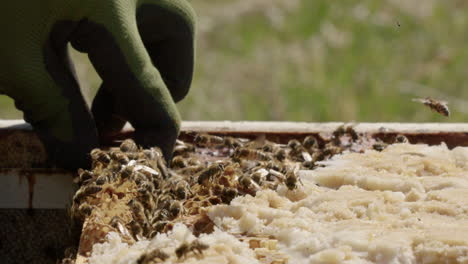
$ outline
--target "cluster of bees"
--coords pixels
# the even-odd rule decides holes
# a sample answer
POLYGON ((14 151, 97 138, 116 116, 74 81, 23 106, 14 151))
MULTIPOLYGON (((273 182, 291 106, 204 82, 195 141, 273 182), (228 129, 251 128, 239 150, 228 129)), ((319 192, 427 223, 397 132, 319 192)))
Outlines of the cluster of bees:
MULTIPOLYGON (((154 237, 157 233, 170 231, 176 222, 188 223, 190 219, 203 215, 205 207, 218 204, 229 204, 235 197, 248 194, 255 195, 257 191, 268 188, 274 190, 283 185, 290 191, 294 191, 302 183, 297 173, 300 169, 315 169, 317 161, 325 160, 350 148, 354 144, 362 143, 362 138, 352 127, 343 125, 338 128, 327 138, 307 136, 301 141, 293 139, 284 144, 280 144, 269 141, 264 137, 260 137, 255 140, 205 134, 194 134, 190 143, 178 140, 174 149, 174 155, 169 169, 159 148, 141 149, 130 139, 123 141, 119 148, 112 148, 107 151, 96 149, 91 152, 93 162, 91 171, 80 169, 78 181, 80 187, 73 199, 72 214, 75 220, 81 223, 92 216, 105 214, 99 219, 111 230, 119 233, 131 242, 154 237), (119 204, 123 211, 113 214, 109 208, 119 208, 119 206, 101 206, 104 200, 119 204)), ((191 243, 182 243, 173 253, 180 259, 192 253, 199 257, 209 246, 196 240, 191 243)), ((159 250, 144 253, 139 259, 137 263, 153 263, 156 259, 163 261, 169 258, 168 254, 159 250)), ((194 234, 207 233, 213 231, 213 223, 191 221, 194 234)))
MULTIPOLYGON (((174 222, 183 215, 184 209, 183 202, 188 199, 191 193, 189 181, 167 168, 165 161, 161 152, 158 148, 140 149, 133 140, 129 139, 122 142, 119 148, 112 148, 107 151, 96 149, 91 152, 92 164, 92 170, 79 170, 79 176, 76 180, 80 187, 73 197, 73 204, 71 210, 73 220, 81 224, 88 220, 88 228, 92 228, 91 234, 104 230, 118 232, 129 243, 147 238, 152 238, 158 233, 172 228, 174 222)), ((198 256, 209 247, 197 240, 191 243, 182 243, 174 252, 178 258, 183 258, 191 252, 198 256)), ((153 263, 158 259, 162 261, 168 258, 168 254, 161 251, 152 251, 144 254, 139 258, 138 263, 153 263)), ((82 234, 82 239, 90 239, 91 236, 82 234)))

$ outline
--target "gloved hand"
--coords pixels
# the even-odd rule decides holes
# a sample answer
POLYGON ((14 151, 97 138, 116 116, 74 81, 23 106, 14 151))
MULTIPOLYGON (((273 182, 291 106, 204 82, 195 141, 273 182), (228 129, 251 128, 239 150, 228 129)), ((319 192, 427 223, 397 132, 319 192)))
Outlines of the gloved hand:
POLYGON ((66 168, 89 167, 89 151, 98 145, 98 135, 110 134, 120 130, 128 120, 135 129, 137 143, 146 147, 157 146, 161 148, 166 159, 170 159, 173 147, 180 128, 180 116, 174 104, 184 98, 189 89, 193 75, 195 16, 193 11, 185 0, 71 0, 58 1, 45 0, 41 1, 7 1, 3 6, 0 20, 3 30, 3 36, 0 45, 0 84, 6 94, 13 98, 18 108, 23 111, 25 120, 31 124, 44 142, 50 159, 60 166, 66 168), (93 102, 90 112, 81 94, 67 47, 69 42, 79 51, 86 52, 103 82, 93 102))

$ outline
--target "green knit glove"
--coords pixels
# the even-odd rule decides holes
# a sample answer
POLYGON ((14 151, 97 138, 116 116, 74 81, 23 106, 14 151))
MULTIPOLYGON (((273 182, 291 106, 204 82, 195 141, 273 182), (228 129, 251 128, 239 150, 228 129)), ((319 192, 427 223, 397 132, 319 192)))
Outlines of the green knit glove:
POLYGON ((39 1, 9 1, 5 3, 0 20, 4 33, 0 47, 0 83, 5 93, 14 99, 18 108, 23 111, 25 120, 31 124, 45 143, 51 161, 66 168, 89 167, 88 152, 98 145, 98 134, 105 135, 119 131, 127 120, 136 129, 136 141, 145 147, 159 146, 168 160, 171 156, 173 147, 180 128, 180 118, 175 103, 181 100, 188 92, 193 75, 195 18, 194 12, 185 0, 44 0, 39 1), (90 112, 82 96, 68 52, 67 43, 71 43, 77 50, 88 53, 90 60, 103 81, 90 112))

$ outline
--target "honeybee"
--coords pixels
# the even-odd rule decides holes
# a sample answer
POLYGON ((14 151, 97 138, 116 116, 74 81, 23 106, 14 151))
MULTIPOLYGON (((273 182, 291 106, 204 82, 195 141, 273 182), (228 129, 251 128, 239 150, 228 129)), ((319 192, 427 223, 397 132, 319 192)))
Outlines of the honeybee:
POLYGON ((93 172, 87 170, 79 169, 78 171, 79 177, 78 184, 82 185, 83 184, 87 181, 93 178, 94 177, 93 172))
MULTIPOLYGON (((62 259, 61 264, 74 264, 75 262, 74 258, 75 260, 77 253, 77 251, 75 247, 67 247, 64 252, 64 259, 62 259)), ((59 263, 58 261, 57 263, 59 263)))
POLYGON ((346 127, 346 134, 347 134, 351 137, 352 141, 357 141, 359 139, 359 135, 358 134, 355 130, 353 126, 349 125, 351 126, 346 127))
POLYGON ((224 140, 224 145, 230 148, 237 148, 242 146, 243 145, 241 141, 233 137, 225 137, 224 140))
POLYGON ((314 162, 321 161, 325 159, 329 156, 329 152, 327 156, 327 154, 324 150, 320 150, 322 151, 318 151, 314 153, 313 153, 312 157, 312 161, 314 162))
POLYGON ((123 164, 119 163, 117 160, 113 160, 108 164, 107 169, 108 170, 112 172, 119 172, 121 169, 123 164))
POLYGON ((111 151, 110 153, 110 157, 114 160, 123 165, 129 163, 129 159, 126 154, 122 153, 124 152, 116 151, 111 151))
POLYGON ((160 172, 163 179, 166 179, 170 177, 170 174, 165 162, 166 161, 162 158, 158 158, 160 159, 157 159, 157 167, 160 172))
POLYGON ((113 216, 109 223, 111 227, 115 228, 115 229, 123 235, 129 237, 131 237, 131 234, 130 234, 128 229, 122 224, 123 222, 123 220, 118 216, 113 216))
POLYGON ((73 199, 75 203, 77 203, 83 198, 87 196, 95 194, 101 191, 103 187, 92 184, 93 185, 88 185, 81 188, 78 191, 75 195, 73 199))
POLYGON ((297 148, 302 146, 300 142, 299 141, 295 139, 291 139, 290 141, 289 139, 287 146, 292 149, 297 149, 297 148))
POLYGON ((374 150, 381 152, 382 151, 387 147, 387 144, 383 142, 380 142, 373 144, 373 146, 372 146, 374 150))
POLYGON ((170 205, 169 208, 169 213, 171 214, 172 218, 176 218, 183 210, 183 208, 180 202, 176 200, 173 200, 170 205))
POLYGON ((116 216, 112 217, 112 218, 109 223, 112 227, 117 229, 119 225, 122 221, 120 217, 119 216, 116 216))
POLYGON ((289 190, 293 190, 297 188, 297 182, 299 182, 303 185, 302 181, 300 179, 297 175, 297 174, 296 170, 291 170, 286 174, 285 183, 285 184, 289 190))
POLYGON ((312 158, 308 151, 304 148, 304 147, 300 146, 290 150, 289 155, 292 160, 301 162, 305 161, 312 160, 312 158))
POLYGON ((301 158, 300 160, 307 162, 311 162, 312 160, 312 156, 308 153, 310 152, 304 151, 302 151, 301 154, 301 158))
POLYGON ((109 175, 106 173, 104 173, 102 174, 96 178, 95 184, 98 185, 102 185, 107 182, 109 182, 109 175))
POLYGON ((262 148, 263 151, 266 152, 274 153, 279 150, 280 146, 277 144, 273 142, 267 141, 266 141, 262 148))
POLYGON ((64 251, 64 255, 65 257, 74 258, 72 257, 76 256, 77 252, 77 248, 73 246, 69 247, 67 247, 64 251))
POLYGON ((167 220, 169 218, 170 214, 168 210, 166 209, 159 209, 161 210, 157 210, 157 211, 154 215, 151 222, 153 226, 154 227, 157 222, 162 222, 160 221, 167 220))
POLYGON ((238 195, 238 191, 236 189, 232 188, 224 188, 222 193, 221 198, 223 202, 228 204, 238 195))
POLYGON ((176 185, 174 191, 175 194, 178 199, 183 200, 187 198, 189 193, 191 195, 192 193, 190 189, 190 185, 184 180, 180 180, 176 185))
POLYGON ((270 161, 263 167, 268 170, 272 170, 281 171, 283 168, 283 163, 279 162, 270 161))
POLYGON ((132 175, 132 180, 138 185, 139 185, 143 182, 149 181, 149 180, 146 175, 142 173, 139 171, 134 171, 132 175))
POLYGON ((197 134, 194 139, 194 142, 198 145, 202 147, 213 147, 217 146, 225 144, 224 143, 224 138, 218 136, 206 134, 197 134))
POLYGON ((123 141, 120 146, 120 150, 123 152, 136 152, 138 151, 138 147, 135 142, 131 139, 127 139, 123 141))
POLYGON ((156 167, 157 161, 162 160, 164 160, 162 153, 160 149, 156 147, 155 147, 148 149, 144 149, 143 151, 139 152, 139 156, 137 162, 143 165, 145 165, 153 168, 156 167))
POLYGON ((158 156, 156 152, 152 149, 144 149, 143 151, 139 152, 138 159, 138 161, 143 160, 147 160, 154 161, 158 156))
POLYGON ((158 147, 154 147, 150 148, 150 149, 153 153, 155 156, 155 158, 162 159, 164 160, 164 158, 162 150, 158 147))
POLYGON ((252 172, 251 179, 254 181, 258 184, 262 184, 261 183, 266 176, 267 174, 268 176, 268 172, 267 170, 262 168, 263 169, 256 170, 253 174, 252 172))
POLYGON ((308 169, 312 169, 316 167, 314 166, 316 166, 314 161, 312 160, 310 161, 304 161, 302 164, 303 167, 308 169))
POLYGON ((202 164, 200 160, 196 158, 192 158, 194 157, 190 158, 187 161, 188 165, 193 166, 197 166, 202 164))
POLYGON ((147 253, 143 253, 139 258, 138 257, 137 264, 147 264, 158 263, 155 261, 161 261, 163 262, 169 258, 169 255, 159 249, 155 249, 147 253))
POLYGON ((143 182, 139 185, 138 192, 141 193, 152 193, 154 189, 154 186, 152 182, 148 181, 144 182, 143 182))
POLYGON ((135 171, 137 171, 144 174, 149 177, 153 177, 152 176, 148 174, 152 174, 150 173, 154 172, 154 174, 159 174, 159 172, 152 168, 157 168, 156 161, 154 161, 146 159, 140 159, 136 161, 135 167, 135 171))
POLYGON ((103 151, 100 149, 94 149, 91 151, 91 155, 92 159, 100 162, 106 164, 108 164, 111 160, 108 154, 107 154, 103 151))
POLYGON ((210 247, 209 246, 203 243, 198 240, 195 240, 190 243, 185 242, 181 244, 177 249, 176 247, 175 253, 178 259, 180 259, 187 256, 190 252, 192 252, 197 255, 202 255, 204 250, 208 249, 210 247))
POLYGON ((174 147, 173 155, 176 156, 185 156, 191 153, 195 152, 195 148, 192 144, 186 143, 182 144, 184 145, 179 145, 174 147))
POLYGON ((208 249, 209 247, 209 245, 207 245, 201 242, 197 239, 190 244, 190 250, 196 254, 199 255, 203 255, 203 251, 208 249))
POLYGON ((328 156, 332 156, 338 154, 340 154, 343 150, 343 148, 338 146, 336 146, 330 143, 328 143, 323 150, 323 155, 328 156))
POLYGON ((90 215, 91 215, 92 211, 94 207, 85 202, 78 207, 78 214, 73 217, 75 217, 82 221, 85 218, 90 215))
POLYGON ((312 148, 316 148, 318 147, 318 143, 314 136, 306 136, 303 141, 303 146, 308 150, 312 148))
POLYGON ((141 240, 143 232, 143 230, 140 224, 139 223, 132 219, 128 224, 131 232, 136 240, 141 240))
POLYGON ((413 101, 422 103, 427 106, 432 110, 444 116, 449 117, 450 113, 449 109, 447 105, 447 102, 434 99, 430 97, 425 97, 427 98, 416 98, 411 100, 413 101))
POLYGON ((332 134, 334 138, 337 138, 343 136, 346 132, 345 124, 341 124, 343 125, 338 126, 333 132, 332 134))
POLYGON ((201 172, 198 178, 198 184, 202 185, 203 184, 208 180, 211 180, 215 176, 223 172, 224 168, 220 163, 213 163, 213 164, 208 167, 208 168, 201 172))
POLYGON ((63 264, 74 264, 75 262, 75 260, 71 257, 66 257, 65 259, 64 257, 60 263, 63 264))
POLYGON ((166 193, 159 196, 158 195, 157 207, 160 209, 165 209, 169 208, 170 204, 170 203, 173 199, 173 198, 170 194, 166 193))
POLYGON ((282 149, 278 149, 274 154, 275 158, 279 161, 282 161, 286 159, 287 155, 285 150, 281 148, 282 149))
POLYGON ((187 164, 185 160, 182 156, 176 156, 172 159, 171 163, 171 167, 175 169, 182 168, 183 168, 187 167, 187 164))
POLYGON ((175 253, 178 259, 180 259, 184 257, 189 253, 190 253, 190 244, 186 242, 185 242, 180 245, 180 246, 175 249, 175 253))
POLYGON ((403 135, 400 134, 396 136, 394 142, 395 143, 409 143, 409 141, 407 137, 403 135))
POLYGON ((156 179, 161 179, 160 174, 161 176, 161 174, 156 167, 156 169, 152 169, 154 168, 143 165, 136 165, 135 168, 138 172, 144 175, 145 175, 146 179, 147 179, 150 181, 156 179))
POLYGON ((153 229, 155 233, 160 233, 164 231, 165 230, 167 225, 171 223, 167 221, 157 221, 153 224, 152 229, 153 229))
POLYGON ((138 199, 141 202, 145 209, 145 213, 146 219, 149 219, 152 215, 156 208, 156 204, 154 196, 148 193, 146 193, 139 196, 138 199))
POLYGON ((290 149, 289 156, 296 160, 299 160, 303 158, 301 157, 303 152, 307 152, 306 150, 298 140, 294 139, 293 139, 288 142, 288 146, 290 149))
POLYGON ((136 200, 135 199, 131 199, 127 204, 130 208, 133 214, 134 218, 135 219, 140 223, 144 223, 148 220, 146 220, 146 216, 144 213, 144 208, 142 204, 136 200))
POLYGON ((180 173, 184 175, 190 175, 188 176, 194 175, 205 169, 205 165, 204 167, 201 163, 200 165, 196 165, 187 167, 180 170, 179 169, 179 173, 180 173))
POLYGON ((211 191, 212 195, 219 196, 217 195, 221 195, 224 189, 224 186, 220 184, 215 184, 211 186, 211 191))
POLYGON ((140 157, 140 153, 138 152, 127 152, 125 153, 129 159, 130 160, 136 160, 140 157))
POLYGON ((278 179, 279 181, 283 181, 285 179, 285 175, 282 173, 276 170, 272 169, 271 168, 268 172, 267 179, 269 181, 275 181, 273 180, 278 179))
POLYGON ((265 153, 259 150, 254 149, 242 148, 237 148, 233 154, 233 158, 239 160, 243 159, 250 160, 260 160, 267 161, 271 159, 271 157, 265 153))
POLYGON ((251 187, 252 181, 251 177, 245 174, 240 177, 239 176, 238 182, 239 180, 239 185, 246 189, 249 189, 250 185, 251 187))
POLYGON ((134 170, 134 166, 127 166, 125 167, 124 167, 120 173, 120 177, 123 179, 129 178, 132 174, 134 170))

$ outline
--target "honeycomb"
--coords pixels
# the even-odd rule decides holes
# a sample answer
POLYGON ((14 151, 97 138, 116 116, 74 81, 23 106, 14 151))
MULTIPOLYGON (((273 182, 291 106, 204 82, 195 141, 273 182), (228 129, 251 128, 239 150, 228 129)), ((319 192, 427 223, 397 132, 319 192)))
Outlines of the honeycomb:
MULTIPOLYGON (((307 136, 301 141, 293 139, 285 144, 272 142, 261 136, 253 140, 242 138, 193 133, 190 142, 177 141, 174 150, 174 156, 169 167, 165 161, 159 148, 141 149, 130 139, 123 141, 119 148, 96 149, 91 152, 92 162, 92 170, 79 170, 79 177, 75 180, 81 187, 74 196, 71 211, 75 223, 83 227, 77 256, 71 256, 62 262, 69 263, 75 258, 90 257, 93 245, 105 242, 108 234, 112 232, 119 234, 121 241, 130 245, 170 231, 178 224, 185 224, 194 235, 209 234, 215 231, 216 224, 211 221, 207 214, 206 208, 214 205, 229 204, 234 198, 247 195, 255 196, 257 192, 265 189, 276 190, 282 185, 291 191, 296 190, 302 183, 298 174, 299 170, 312 170, 319 166, 318 162, 326 160, 345 151, 363 152, 367 147, 382 150, 387 146, 382 142, 377 142, 372 138, 356 133, 351 126, 341 126, 330 135, 320 136, 307 136)), ((255 250, 256 258, 263 263, 287 263, 287 257, 276 250, 276 242, 274 238, 264 237, 251 237, 247 234, 232 234, 255 250)), ((188 254, 203 256, 203 251, 211 246, 195 240, 191 244, 183 243, 171 253, 178 259, 182 259, 188 254)), ((138 263, 151 263, 156 259, 163 261, 169 257, 166 253, 152 252, 151 256, 144 254, 140 257, 138 263)))

